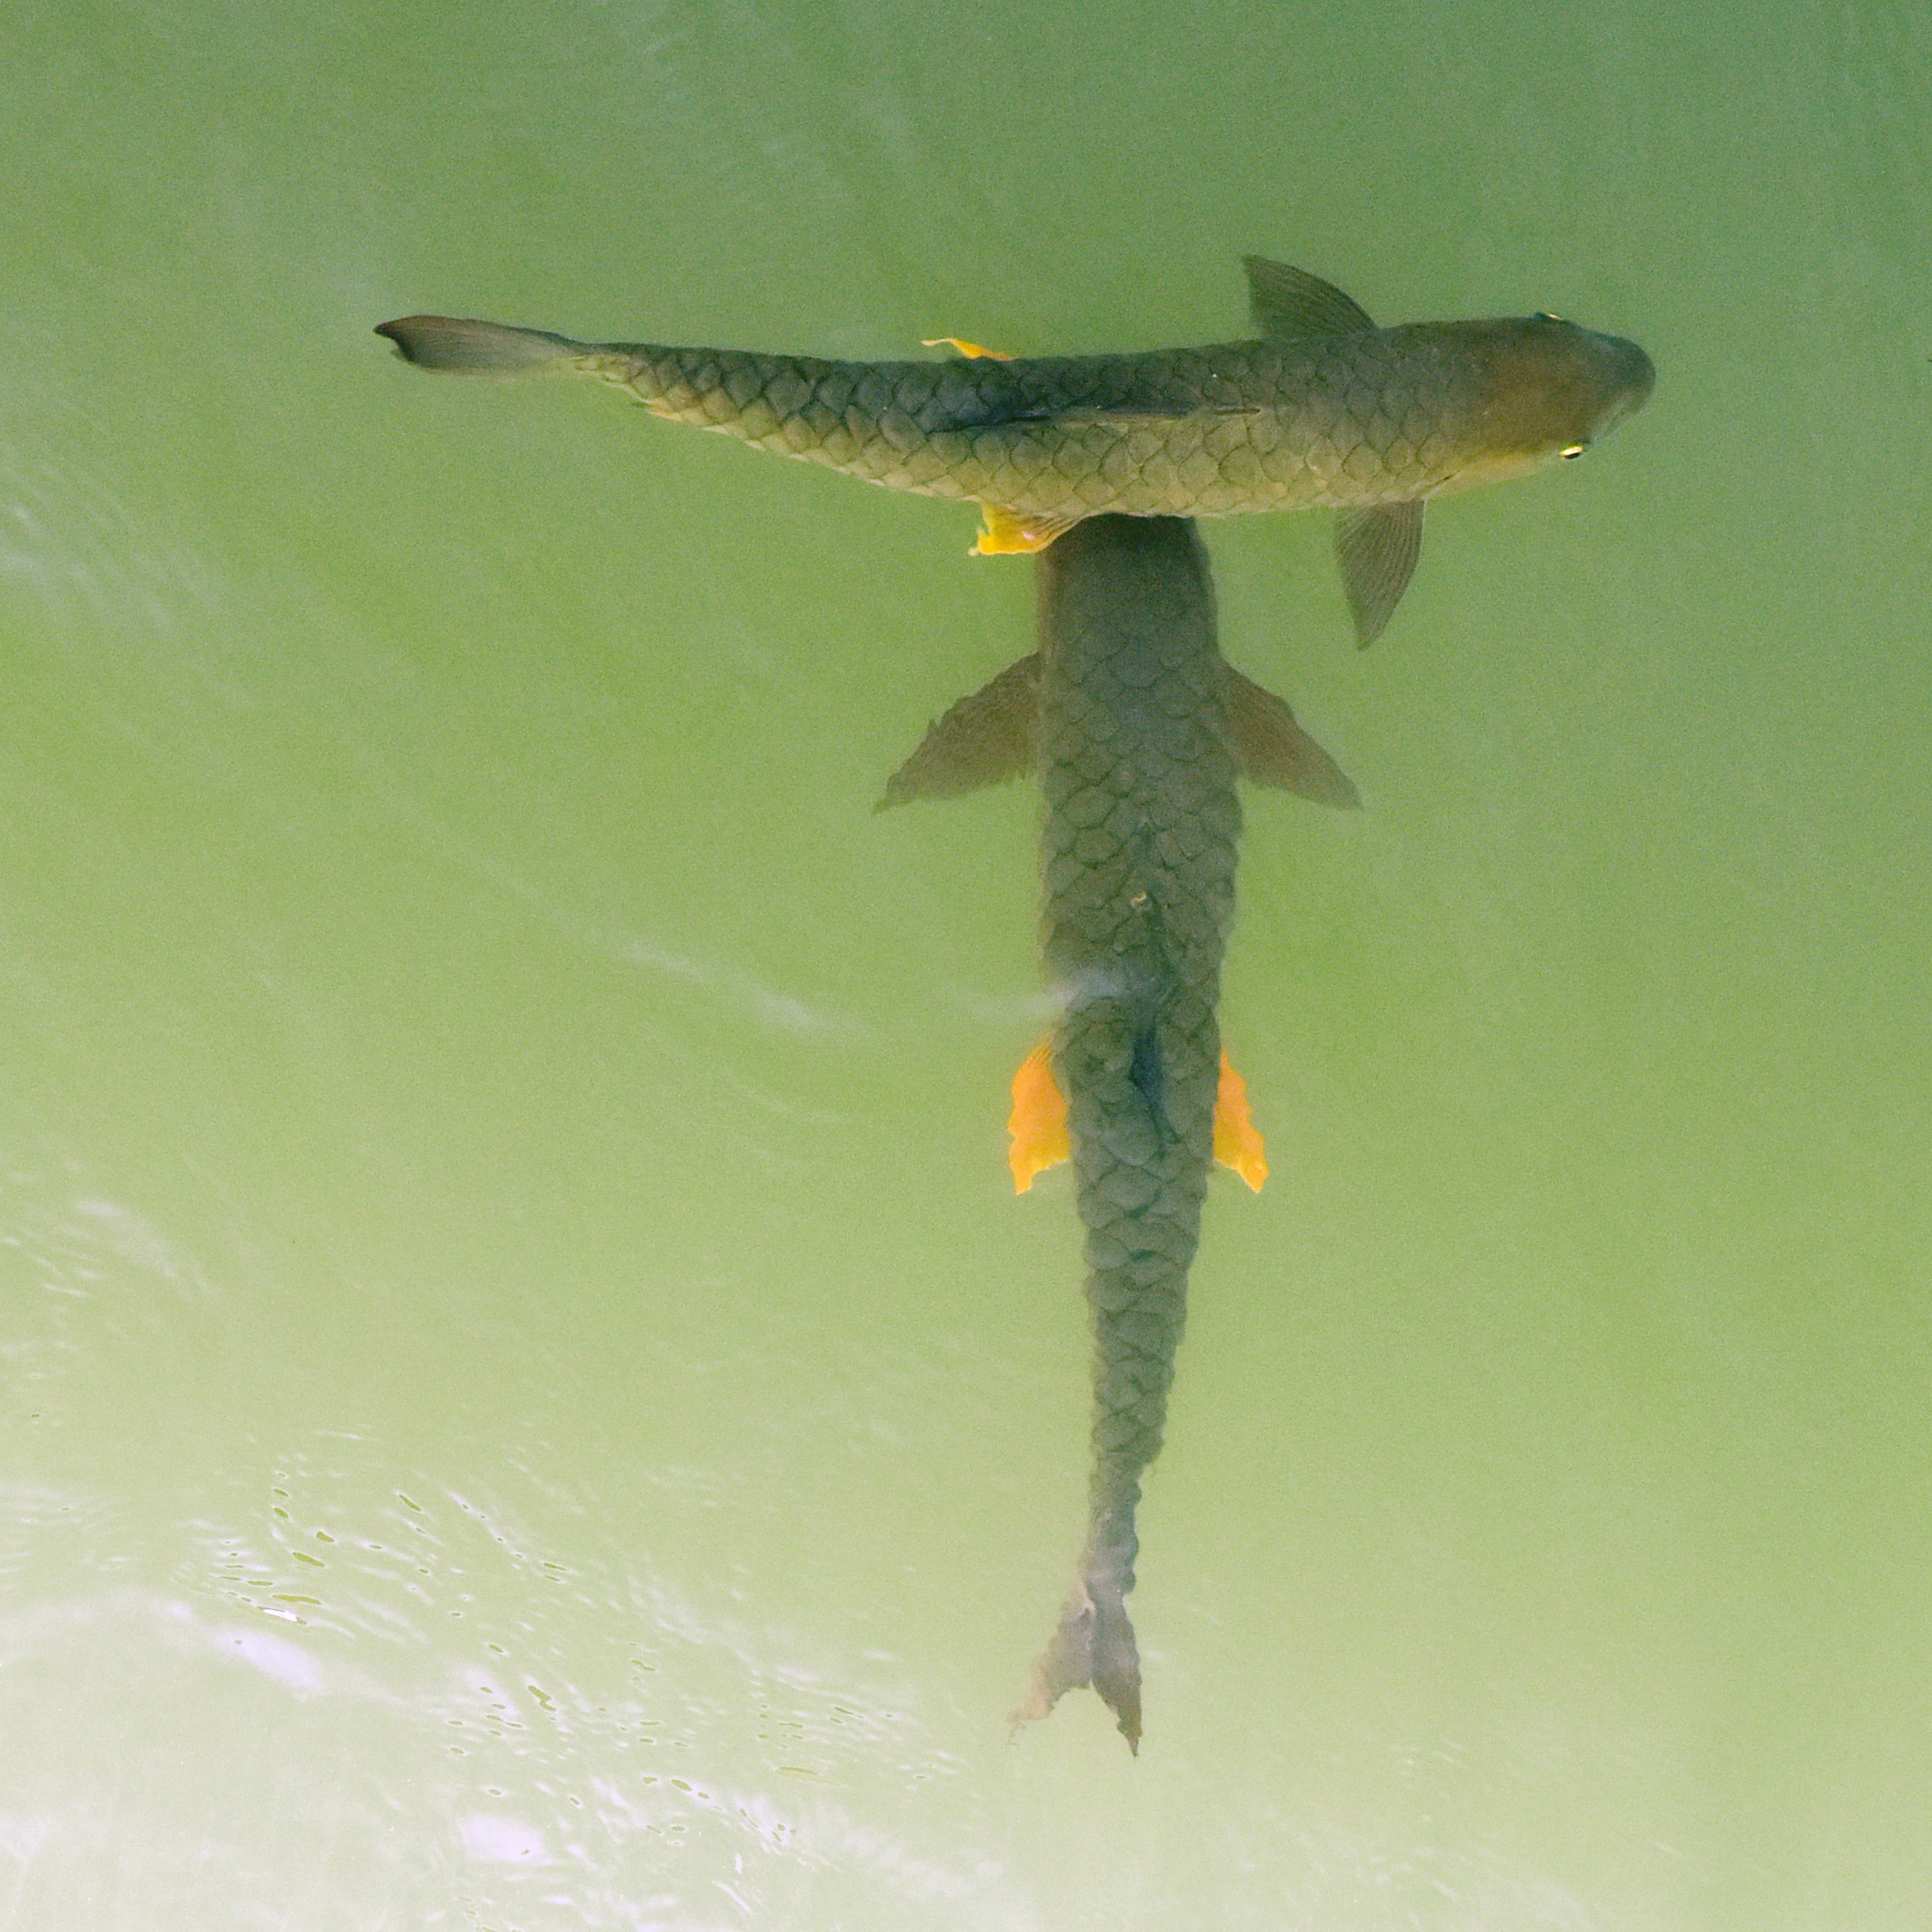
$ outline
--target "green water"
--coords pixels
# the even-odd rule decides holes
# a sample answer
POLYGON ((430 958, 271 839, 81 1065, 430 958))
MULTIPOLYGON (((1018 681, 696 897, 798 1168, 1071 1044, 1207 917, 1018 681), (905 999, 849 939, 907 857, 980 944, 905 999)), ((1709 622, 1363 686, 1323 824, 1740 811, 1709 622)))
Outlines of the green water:
POLYGON ((8 219, 0 229, 0 1921, 34 1932, 1296 1929, 1316 1932, 1907 1932, 1932 1893, 1932 1430, 1928 1430, 1928 16, 1906 5, 1334 5, 531 4, 459 9, 26 0, 0 27, 8 219), (943 332, 1034 353, 1218 339, 1242 328, 1244 250, 1305 263, 1387 320, 1551 309, 1643 342, 1661 370, 1654 402, 1583 465, 1445 505, 1390 634, 1356 654, 1318 517, 1211 526, 1229 655, 1292 700, 1365 792, 1359 818, 1252 799, 1223 1024, 1272 1143, 1267 1191, 1216 1185, 1135 1600, 1149 1682, 1139 1762, 1084 1693, 1010 1744, 1004 1723, 1070 1576, 1084 1497, 1087 1338, 1065 1177, 1014 1201, 1002 1163, 1006 1079, 1037 1035, 1031 798, 1021 790, 875 818, 872 800, 931 714, 1027 648, 1031 566, 967 558, 973 517, 651 423, 599 392, 433 382, 396 364, 370 325, 423 307, 611 336, 888 357, 943 332))

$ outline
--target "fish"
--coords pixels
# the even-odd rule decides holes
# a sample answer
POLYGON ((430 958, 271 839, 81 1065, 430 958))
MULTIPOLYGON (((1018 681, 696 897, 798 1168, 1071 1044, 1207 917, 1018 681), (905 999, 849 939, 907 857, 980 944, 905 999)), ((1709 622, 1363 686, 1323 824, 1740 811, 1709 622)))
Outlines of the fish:
POLYGON ((1357 789, 1279 698, 1246 678, 1222 658, 1208 555, 1193 519, 1104 513, 1078 522, 1037 558, 1037 648, 944 714, 887 784, 882 808, 1036 773, 1043 794, 1041 924, 1044 966, 1061 1011, 1051 1038, 1026 1059, 1014 1083, 1011 1165, 1021 1192, 1044 1167, 1072 1158, 1095 1343, 1092 1461, 1087 1538, 1074 1588, 1013 1721, 1043 1718, 1068 1690, 1091 1685, 1137 1755, 1142 1733, 1142 1679, 1135 1633, 1126 1607, 1138 1554, 1136 1515, 1143 1475, 1160 1449, 1211 1164, 1218 1159, 1259 1188, 1267 1168, 1241 1082, 1222 1051, 1217 1013, 1223 956, 1233 917, 1240 809, 1237 776, 1342 809, 1359 805, 1357 789))
POLYGON ((1366 648, 1388 623, 1417 565, 1425 506, 1435 498, 1581 456, 1650 396, 1656 370, 1641 347, 1551 315, 1379 327, 1352 297, 1307 272, 1258 256, 1245 257, 1255 338, 1215 345, 1126 353, 1007 358, 950 337, 956 358, 864 362, 714 349, 580 341, 553 332, 435 315, 413 315, 378 326, 408 361, 429 370, 507 377, 546 370, 591 375, 616 385, 653 413, 893 488, 980 505, 979 554, 1038 552, 1097 515, 1208 517, 1324 506, 1337 511, 1334 545, 1358 643, 1366 648))

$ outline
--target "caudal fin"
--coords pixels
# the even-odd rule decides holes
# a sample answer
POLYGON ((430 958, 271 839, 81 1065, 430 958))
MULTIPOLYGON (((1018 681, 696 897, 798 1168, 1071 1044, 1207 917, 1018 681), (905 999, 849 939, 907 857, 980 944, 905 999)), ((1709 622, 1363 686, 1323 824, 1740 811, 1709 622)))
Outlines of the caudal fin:
POLYGON ((478 319, 417 315, 380 324, 374 331, 392 341, 406 361, 431 370, 481 375, 513 376, 595 352, 595 347, 550 332, 510 327, 478 319))
POLYGON ((1067 1690, 1091 1686, 1116 1717, 1119 1729, 1136 1755, 1142 1733, 1141 1679, 1136 1637, 1119 1590, 1090 1578, 1078 1584, 1063 1609, 1060 1623, 1045 1651, 1035 1663, 1027 1694, 1011 1716, 1014 1726, 1046 1717, 1067 1690))

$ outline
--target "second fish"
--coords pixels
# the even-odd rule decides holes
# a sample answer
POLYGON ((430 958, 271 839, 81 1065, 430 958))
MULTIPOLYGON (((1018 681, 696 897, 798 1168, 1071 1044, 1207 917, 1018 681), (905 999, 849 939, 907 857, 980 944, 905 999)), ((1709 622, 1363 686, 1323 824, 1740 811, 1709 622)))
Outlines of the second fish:
POLYGON ((580 342, 554 333, 424 314, 379 326, 413 364, 446 372, 508 375, 550 368, 594 375, 620 386, 652 412, 891 488, 982 505, 982 553, 1038 551, 1079 521, 1101 513, 1208 516, 1325 505, 1341 510, 1336 546, 1361 644, 1379 634, 1405 589, 1419 554, 1423 506, 1433 498, 1580 456, 1648 397, 1655 371, 1641 348, 1549 315, 1378 327, 1351 297, 1305 272, 1252 256, 1247 262, 1257 339, 1146 352, 1011 360, 971 349, 963 360, 865 363, 714 349, 580 342))

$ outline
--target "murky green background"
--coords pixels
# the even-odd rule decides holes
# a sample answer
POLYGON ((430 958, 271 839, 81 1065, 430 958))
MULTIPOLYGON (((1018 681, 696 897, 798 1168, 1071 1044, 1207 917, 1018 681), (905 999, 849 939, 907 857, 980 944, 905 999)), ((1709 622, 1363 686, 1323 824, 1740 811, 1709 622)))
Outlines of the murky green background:
POLYGON ((26 1, 0 27, 0 1040, 5 1404, 0 1419, 0 1917, 30 1932, 657 1928, 1904 1932, 1932 1892, 1932 1431, 1927 1430, 1928 1099, 1928 16, 1907 5, 1384 5, 541 1, 507 7, 26 1), (1010 1744, 1003 1723, 1068 1582, 1083 1508, 1087 1337, 1065 1181, 1014 1202, 1002 1164, 1006 1079, 1038 1032, 1028 795, 874 817, 872 800, 930 715, 1026 648, 1031 566, 968 560, 971 516, 653 424, 594 389, 439 384, 401 368, 370 326, 424 307, 610 335, 887 357, 943 331, 1034 352, 1215 340, 1244 327, 1243 250, 1307 264, 1388 320, 1551 308, 1644 342, 1662 370, 1653 405, 1583 465, 1440 510, 1419 580, 1381 646, 1354 652, 1318 517, 1212 526, 1229 655, 1292 699, 1366 793, 1359 819, 1254 798, 1224 1021, 1272 1143, 1267 1192, 1216 1186, 1135 1605, 1148 1662, 1148 1744, 1134 1763, 1089 1696, 1010 1744))

